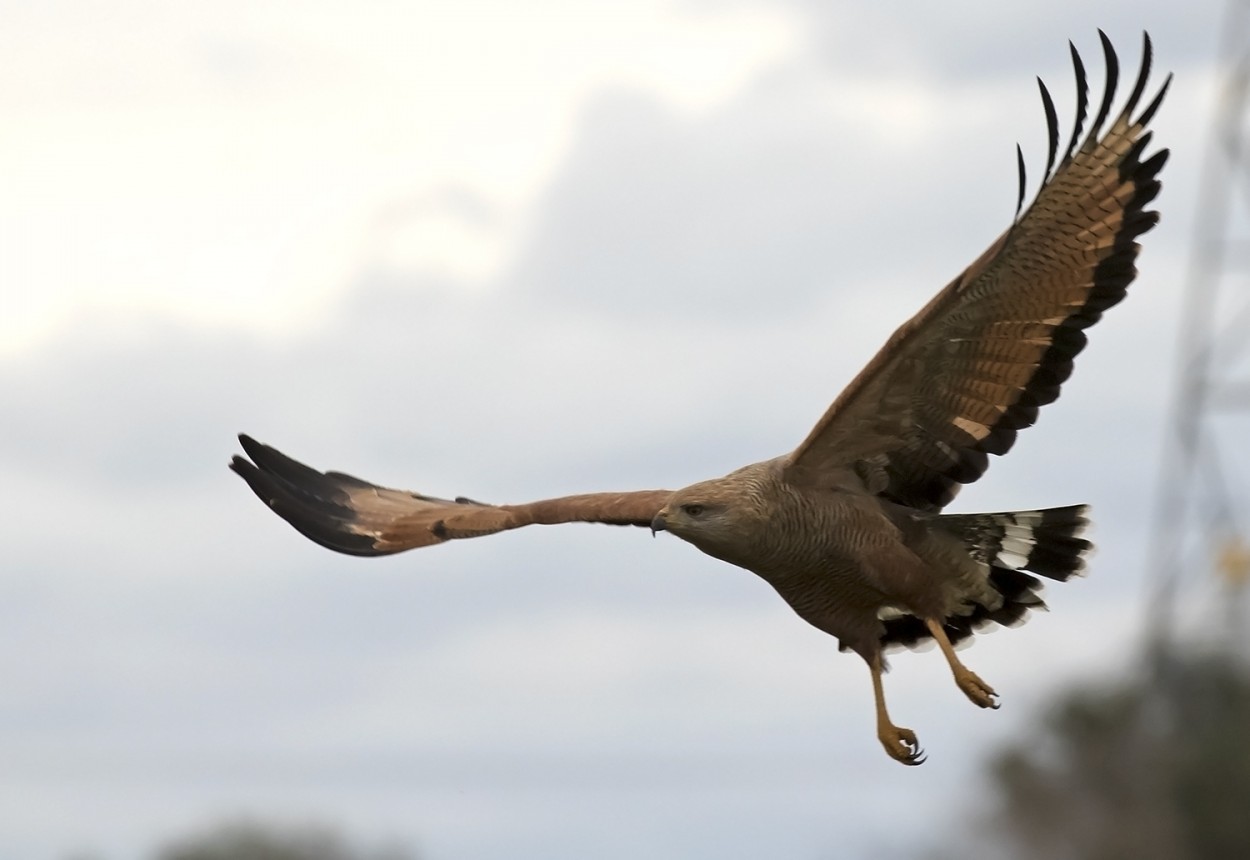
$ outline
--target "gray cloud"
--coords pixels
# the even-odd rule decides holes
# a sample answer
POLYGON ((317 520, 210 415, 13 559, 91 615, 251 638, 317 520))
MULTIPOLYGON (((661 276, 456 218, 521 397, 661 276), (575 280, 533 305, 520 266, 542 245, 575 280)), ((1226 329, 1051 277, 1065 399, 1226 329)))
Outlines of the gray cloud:
POLYGON ((1103 28, 1114 41, 1123 60, 1134 56, 1142 31, 1148 31, 1166 59, 1167 68, 1205 65, 1214 51, 1221 3, 1195 4, 1183 17, 1164 7, 1147 8, 1128 0, 1107 0, 1093 4, 1072 0, 1040 6, 992 5, 975 0, 937 5, 888 3, 872 4, 833 4, 812 0, 793 0, 811 22, 818 54, 838 69, 855 68, 870 76, 889 75, 892 71, 959 84, 973 83, 995 75, 1030 76, 1053 64, 1069 39, 1093 58, 1097 49, 1096 28, 1103 28))

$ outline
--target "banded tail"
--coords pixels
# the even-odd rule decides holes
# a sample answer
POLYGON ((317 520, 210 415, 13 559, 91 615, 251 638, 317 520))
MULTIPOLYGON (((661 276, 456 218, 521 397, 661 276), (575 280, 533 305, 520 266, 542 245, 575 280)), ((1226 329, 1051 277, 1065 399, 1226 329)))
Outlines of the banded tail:
MULTIPOLYGON (((945 618, 944 630, 955 645, 992 623, 1010 627, 1023 623, 1029 611, 1047 608, 1040 595, 1042 581, 1032 574, 1061 582, 1084 572, 1085 559, 1094 545, 1080 536, 1088 526, 1087 504, 1032 511, 945 515, 937 518, 935 526, 961 539, 974 559, 988 566, 988 583, 1001 598, 996 606, 974 601, 967 612, 945 618)), ((881 641, 885 647, 914 647, 932 638, 922 620, 910 614, 884 620, 885 633, 881 641)))

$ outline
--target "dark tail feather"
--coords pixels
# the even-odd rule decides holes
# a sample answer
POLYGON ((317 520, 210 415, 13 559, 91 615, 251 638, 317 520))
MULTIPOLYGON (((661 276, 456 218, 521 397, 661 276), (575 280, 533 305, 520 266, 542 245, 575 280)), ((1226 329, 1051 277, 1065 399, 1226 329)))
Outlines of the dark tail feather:
MULTIPOLYGON (((1088 525, 1088 506, 1077 505, 1034 511, 939 516, 937 523, 939 527, 960 538, 975 559, 989 566, 989 582, 1001 596, 1001 602, 995 608, 974 603, 968 612, 946 618, 944 628, 951 642, 956 644, 991 624, 1013 627, 1023 623, 1030 611, 1047 608, 1040 595, 1043 583, 1028 571, 1053 580, 1064 581, 1085 571, 1085 557, 1092 549, 1092 544, 1080 536, 1088 525)), ((922 619, 908 614, 884 620, 885 634, 881 640, 884 647, 913 647, 925 644, 932 638, 922 619)))
POLYGON ((962 539, 974 558, 999 570, 1014 571, 1027 570, 1053 580, 1063 581, 1084 571, 1084 558, 1092 548, 1092 544, 1080 536, 1088 526, 1086 504, 1035 511, 942 516, 937 520, 940 527, 962 539))

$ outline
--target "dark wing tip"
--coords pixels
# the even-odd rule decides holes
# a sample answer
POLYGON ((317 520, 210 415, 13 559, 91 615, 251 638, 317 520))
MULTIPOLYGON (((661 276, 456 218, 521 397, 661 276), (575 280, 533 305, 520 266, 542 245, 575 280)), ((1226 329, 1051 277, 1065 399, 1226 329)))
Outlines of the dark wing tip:
POLYGON ((1018 196, 1016 210, 1016 219, 1020 216, 1025 198, 1027 175, 1025 161, 1021 147, 1017 142, 1018 190, 1018 196))
POLYGON ((1173 73, 1168 73, 1158 92, 1149 104, 1135 122, 1135 124, 1143 126, 1149 123, 1159 108, 1165 96, 1169 89, 1173 79, 1173 73))
POLYGON ((1099 29, 1098 32, 1104 55, 1106 75, 1103 98, 1096 118, 1090 128, 1086 143, 1096 140, 1103 124, 1109 115, 1118 85, 1119 71, 1119 61, 1112 42, 1103 30, 1099 29))
POLYGON ((1040 187, 1044 188, 1049 180, 1057 158, 1059 139, 1059 127, 1056 109, 1052 98, 1042 78, 1038 76, 1037 81, 1046 116, 1048 140, 1048 154, 1046 167, 1043 173, 1040 187))
POLYGON ((370 556, 388 554, 377 549, 373 538, 356 532, 351 528, 357 513, 349 506, 350 497, 341 482, 292 459, 273 448, 258 442, 245 434, 239 434, 239 440, 250 460, 236 454, 228 467, 244 479, 256 496, 303 535, 321 546, 349 555, 370 556))
MULTIPOLYGON (((1087 338, 1082 330, 1096 323, 1103 312, 1124 298, 1127 287, 1135 275, 1136 239, 1158 222, 1158 213, 1144 208, 1155 198, 1160 186, 1157 175, 1169 156, 1165 148, 1141 159, 1152 138, 1145 128, 1165 97, 1172 78, 1170 74, 1126 134, 1137 137, 1120 162, 1121 180, 1134 183, 1133 194, 1123 203, 1124 217, 1116 235, 1114 250, 1093 270, 1094 286, 1085 302, 1051 333, 1052 342, 1038 363, 1038 370, 1018 397, 979 445, 980 450, 1001 456, 1012 447, 1019 429, 1032 425, 1038 416, 1039 407, 1058 399, 1060 385, 1072 371, 1074 358, 1086 346, 1087 338)), ((1082 147, 1093 147, 1115 101, 1119 72, 1117 56, 1106 34, 1099 30, 1107 65, 1107 84, 1097 116, 1082 147)), ((1072 159, 1088 104, 1085 68, 1073 46, 1069 42, 1077 81, 1077 122, 1060 170, 1072 159)), ((1152 57, 1147 37, 1142 64, 1121 119, 1130 117, 1143 96, 1152 57)), ((1057 144, 1056 117, 1048 89, 1039 79, 1039 89, 1046 114, 1052 158, 1057 144)), ((1024 189, 1024 165, 1020 162, 1021 196, 1024 189)), ((1052 166, 1049 160, 1043 189, 1050 177, 1052 166)), ((964 474, 954 474, 953 479, 963 482, 964 474)), ((1023 158, 1017 145, 1018 161, 1023 158)), ((1017 221, 1022 203, 1018 201, 1017 221)))
POLYGON ((228 466, 234 472, 247 480, 248 476, 257 471, 257 467, 253 463, 242 456, 236 454, 232 458, 228 466))
POLYGON ((1070 53, 1073 65, 1077 94, 1077 103, 1076 118, 1071 136, 1065 152, 1064 161, 1069 161, 1078 144, 1085 121, 1088 117, 1088 79, 1086 69, 1078 51, 1073 43, 1069 41, 1070 53))
POLYGON ((1131 92, 1121 113, 1124 118, 1129 118, 1141 99, 1145 91, 1153 62, 1152 45, 1148 33, 1143 33, 1143 44, 1141 64, 1131 92))
POLYGON ((1105 54, 1111 56, 1115 56, 1113 42, 1102 28, 1097 28, 1097 32, 1103 49, 1105 54))

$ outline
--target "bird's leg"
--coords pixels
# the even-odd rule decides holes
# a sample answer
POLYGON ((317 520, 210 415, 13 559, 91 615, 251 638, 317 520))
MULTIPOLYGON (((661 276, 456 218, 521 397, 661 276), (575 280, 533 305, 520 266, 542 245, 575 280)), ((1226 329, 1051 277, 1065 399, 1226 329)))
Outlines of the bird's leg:
POLYGON ((885 750, 893 759, 909 766, 922 764, 925 760, 924 752, 919 745, 915 733, 909 729, 896 726, 892 723, 887 712, 884 696, 882 680, 882 658, 878 652, 869 662, 872 678, 875 702, 878 737, 885 750))
POLYGON ((999 704, 996 700, 997 694, 991 687, 965 666, 958 658, 951 643, 944 630, 941 621, 927 617, 925 621, 927 627, 940 647, 952 671, 957 686, 973 703, 983 708, 998 708, 999 704))

